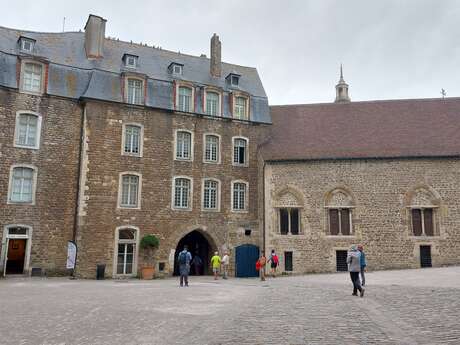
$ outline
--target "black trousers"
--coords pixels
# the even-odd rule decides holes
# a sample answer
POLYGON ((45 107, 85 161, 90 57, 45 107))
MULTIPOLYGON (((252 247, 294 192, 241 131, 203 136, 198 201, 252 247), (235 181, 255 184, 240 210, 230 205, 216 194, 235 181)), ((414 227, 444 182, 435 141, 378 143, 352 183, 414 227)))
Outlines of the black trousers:
POLYGON ((362 289, 359 276, 360 272, 350 272, 350 277, 353 284, 353 294, 357 294, 357 293, 358 289, 361 293, 362 289))

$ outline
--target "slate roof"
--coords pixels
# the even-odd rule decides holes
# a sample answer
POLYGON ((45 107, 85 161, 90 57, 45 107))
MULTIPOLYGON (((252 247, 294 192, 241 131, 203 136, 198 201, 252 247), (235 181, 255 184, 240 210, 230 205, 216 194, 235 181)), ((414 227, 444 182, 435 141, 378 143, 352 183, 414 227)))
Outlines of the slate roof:
POLYGON ((445 99, 421 99, 376 101, 341 103, 274 106, 270 107, 273 124, 271 138, 261 149, 263 159, 271 161, 337 159, 392 158, 409 157, 435 157, 460 156, 460 98, 447 98, 445 99))
MULTIPOLYGON (((222 74, 221 78, 215 78, 210 75, 210 59, 205 57, 198 57, 127 42, 106 38, 104 42, 104 59, 87 59, 84 46, 85 34, 80 32, 46 33, 19 30, 0 27, 0 73, 0 85, 10 87, 17 87, 16 74, 16 57, 20 54, 17 42, 19 37, 22 36, 36 40, 34 56, 42 57, 50 62, 50 73, 48 93, 77 98, 81 96, 120 102, 121 98, 119 82, 120 73, 133 70, 123 67, 122 60, 124 54, 132 54, 138 56, 138 67, 134 72, 145 74, 153 88, 161 88, 166 86, 168 94, 172 87, 173 80, 178 78, 171 75, 168 71, 168 67, 173 61, 184 65, 183 74, 180 79, 193 82, 197 85, 218 87, 229 93, 233 90, 225 81, 225 77, 230 73, 236 73, 241 75, 239 86, 237 90, 251 94, 252 120, 259 122, 270 122, 268 108, 268 100, 260 78, 256 69, 222 62, 222 74), (68 77, 68 73, 73 74, 74 85, 69 85, 64 82, 68 77), (57 73, 53 79, 52 73, 57 73)), ((162 99, 149 99, 146 105, 171 109, 173 108, 172 99, 166 99, 163 91, 162 99)), ((152 89, 147 92, 152 94, 152 89)))

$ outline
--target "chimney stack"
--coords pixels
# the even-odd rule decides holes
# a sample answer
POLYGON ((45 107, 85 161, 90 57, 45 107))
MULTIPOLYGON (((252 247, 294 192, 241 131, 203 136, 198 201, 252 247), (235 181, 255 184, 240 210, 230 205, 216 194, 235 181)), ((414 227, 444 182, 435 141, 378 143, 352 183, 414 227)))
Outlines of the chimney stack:
POLYGON ((210 64, 210 72, 211 76, 216 77, 221 77, 221 43, 219 39, 219 36, 214 33, 211 39, 211 50, 210 55, 211 53, 210 64))
POLYGON ((86 23, 85 28, 85 49, 87 58, 103 58, 103 50, 105 35, 105 25, 107 20, 102 18, 102 17, 90 14, 86 23))

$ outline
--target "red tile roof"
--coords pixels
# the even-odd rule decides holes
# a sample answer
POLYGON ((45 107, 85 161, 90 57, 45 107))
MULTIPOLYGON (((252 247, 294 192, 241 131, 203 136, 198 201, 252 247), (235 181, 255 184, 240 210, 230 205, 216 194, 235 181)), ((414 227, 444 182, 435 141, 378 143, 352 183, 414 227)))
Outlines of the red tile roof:
POLYGON ((372 158, 460 156, 460 98, 398 100, 319 104, 272 106, 270 108, 273 123, 271 138, 261 149, 264 160, 294 160, 372 158))

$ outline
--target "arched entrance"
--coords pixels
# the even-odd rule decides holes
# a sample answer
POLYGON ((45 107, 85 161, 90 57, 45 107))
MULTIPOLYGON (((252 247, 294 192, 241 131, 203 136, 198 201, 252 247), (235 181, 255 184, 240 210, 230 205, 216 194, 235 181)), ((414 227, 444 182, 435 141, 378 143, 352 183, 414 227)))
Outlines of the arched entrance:
POLYGON ((174 275, 179 275, 179 269, 177 260, 178 255, 183 249, 186 244, 188 249, 192 256, 192 263, 195 263, 195 257, 198 256, 201 260, 201 265, 191 265, 190 274, 193 275, 207 275, 212 273, 209 267, 210 259, 213 253, 216 249, 216 247, 211 239, 206 237, 200 230, 194 230, 186 235, 179 241, 175 251, 174 262, 174 275))

